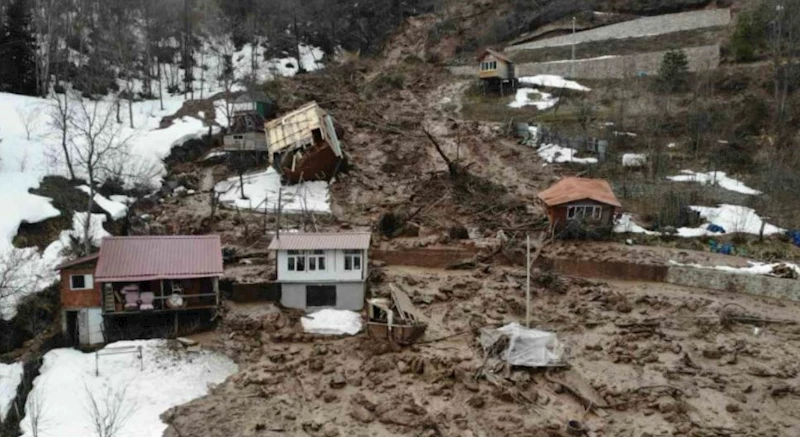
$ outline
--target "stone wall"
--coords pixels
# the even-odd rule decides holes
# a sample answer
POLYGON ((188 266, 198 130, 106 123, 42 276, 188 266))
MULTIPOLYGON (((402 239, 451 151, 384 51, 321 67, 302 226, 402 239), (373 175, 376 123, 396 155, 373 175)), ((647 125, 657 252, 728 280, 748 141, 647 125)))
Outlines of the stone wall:
MULTIPOLYGON (((576 60, 573 68, 572 61, 556 61, 550 62, 517 64, 516 73, 518 77, 546 74, 582 79, 618 79, 635 76, 640 74, 653 75, 657 73, 665 52, 661 51, 623 56, 607 56, 596 58, 576 60)), ((720 62, 720 49, 718 45, 684 48, 683 51, 687 54, 689 71, 701 71, 717 69, 720 62)))
POLYGON ((767 276, 728 272, 724 271, 686 267, 670 267, 666 277, 666 282, 677 285, 707 289, 731 291, 767 297, 800 301, 800 280, 788 279, 767 276))
POLYGON ((694 11, 640 18, 633 20, 601 27, 571 34, 507 47, 504 51, 509 52, 575 44, 587 42, 661 35, 676 32, 729 25, 731 21, 731 14, 729 9, 716 9, 694 11))
MULTIPOLYGON (((524 63, 515 65, 516 77, 531 76, 542 74, 556 75, 578 79, 619 79, 635 76, 639 74, 653 75, 657 73, 665 51, 660 51, 624 56, 608 56, 586 59, 579 59, 574 62, 574 69, 570 60, 535 63, 524 63)), ((689 70, 693 72, 716 69, 720 63, 720 47, 716 45, 710 45, 681 49, 687 54, 689 70)), ((461 76, 477 76, 477 67, 471 66, 453 66, 448 69, 453 74, 461 76)))

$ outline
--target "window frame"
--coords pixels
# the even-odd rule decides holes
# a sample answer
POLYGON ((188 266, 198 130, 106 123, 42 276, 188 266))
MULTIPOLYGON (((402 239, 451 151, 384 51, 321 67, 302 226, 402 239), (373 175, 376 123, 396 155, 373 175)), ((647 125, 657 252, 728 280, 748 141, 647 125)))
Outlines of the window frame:
POLYGON ((355 250, 344 250, 344 271, 363 271, 363 251, 357 249, 355 250), (356 269, 356 264, 359 266, 356 269))
POLYGON ((90 290, 94 289, 93 274, 69 274, 69 289, 72 291, 83 291, 90 290), (74 287, 73 279, 77 277, 82 277, 84 282, 83 288, 78 288, 74 287))
POLYGON ((302 251, 294 250, 287 250, 287 270, 292 272, 297 271, 302 271, 297 269, 298 265, 298 259, 303 256, 302 251))
POLYGON ((571 205, 567 207, 567 219, 570 220, 580 219, 599 220, 602 218, 602 205, 571 205))

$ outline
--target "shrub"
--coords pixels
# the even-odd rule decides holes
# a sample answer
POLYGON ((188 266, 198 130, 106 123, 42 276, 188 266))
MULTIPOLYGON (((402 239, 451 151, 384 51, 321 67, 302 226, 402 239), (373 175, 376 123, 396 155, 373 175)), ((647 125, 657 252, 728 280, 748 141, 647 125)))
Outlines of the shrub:
POLYGON ((746 62, 755 60, 757 51, 763 44, 766 36, 765 32, 766 24, 763 14, 760 9, 755 11, 747 11, 743 12, 739 15, 734 33, 731 38, 730 43, 734 58, 737 62, 746 62))
POLYGON ((688 82, 688 59, 686 54, 681 50, 672 50, 665 53, 662 59, 659 69, 658 78, 657 82, 662 90, 668 92, 676 92, 685 90, 688 82))

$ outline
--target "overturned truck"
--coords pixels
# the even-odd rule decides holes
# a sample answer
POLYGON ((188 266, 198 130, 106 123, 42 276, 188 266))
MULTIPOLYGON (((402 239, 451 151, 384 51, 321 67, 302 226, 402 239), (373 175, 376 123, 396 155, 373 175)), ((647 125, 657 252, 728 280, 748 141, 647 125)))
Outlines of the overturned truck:
POLYGON ((265 130, 270 163, 283 177, 289 183, 313 180, 330 180, 335 174, 341 164, 343 157, 340 141, 331 116, 312 101, 289 113, 265 123, 265 130))

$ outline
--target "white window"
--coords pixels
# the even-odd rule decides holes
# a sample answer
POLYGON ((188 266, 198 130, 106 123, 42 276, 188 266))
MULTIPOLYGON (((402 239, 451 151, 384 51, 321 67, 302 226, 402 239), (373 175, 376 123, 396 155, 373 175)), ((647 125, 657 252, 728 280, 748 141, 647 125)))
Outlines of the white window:
POLYGON ((84 275, 70 275, 70 290, 88 290, 93 289, 93 275, 89 274, 84 275))
POLYGON ((362 254, 360 250, 344 250, 344 269, 347 271, 361 270, 362 262, 362 254))
POLYGON ((590 205, 586 206, 568 206, 567 217, 569 219, 600 219, 602 216, 602 207, 595 205, 590 205))
POLYGON ((307 252, 308 262, 308 267, 309 271, 323 271, 326 269, 325 252, 322 250, 315 250, 307 252))
POLYGON ((290 271, 301 271, 305 270, 305 258, 302 252, 294 250, 289 250, 287 258, 287 269, 290 271))

